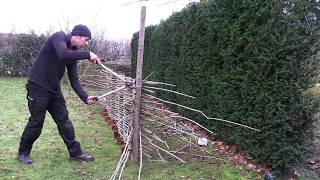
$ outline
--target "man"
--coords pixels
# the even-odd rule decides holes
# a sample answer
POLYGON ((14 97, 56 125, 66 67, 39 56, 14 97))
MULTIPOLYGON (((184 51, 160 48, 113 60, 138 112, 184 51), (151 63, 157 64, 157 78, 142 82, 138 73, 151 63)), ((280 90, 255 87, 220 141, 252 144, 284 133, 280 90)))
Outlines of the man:
POLYGON ((77 61, 79 60, 86 59, 95 64, 101 63, 100 58, 95 54, 89 51, 80 51, 77 49, 87 46, 89 41, 91 38, 91 33, 87 26, 79 24, 74 27, 70 35, 68 35, 63 32, 57 32, 48 38, 42 47, 34 62, 28 77, 28 82, 26 86, 29 111, 31 115, 29 121, 22 134, 17 159, 21 164, 32 164, 33 162, 30 157, 30 153, 32 146, 36 139, 40 136, 47 110, 51 115, 57 125, 60 134, 69 152, 70 160, 76 160, 88 162, 94 160, 93 156, 84 154, 82 150, 79 142, 75 140, 75 134, 73 125, 69 118, 65 100, 61 91, 60 82, 64 74, 66 67, 68 73, 69 79, 72 87, 77 94, 85 103, 90 105, 96 102, 96 97, 88 95, 84 90, 79 81, 77 74, 77 61))

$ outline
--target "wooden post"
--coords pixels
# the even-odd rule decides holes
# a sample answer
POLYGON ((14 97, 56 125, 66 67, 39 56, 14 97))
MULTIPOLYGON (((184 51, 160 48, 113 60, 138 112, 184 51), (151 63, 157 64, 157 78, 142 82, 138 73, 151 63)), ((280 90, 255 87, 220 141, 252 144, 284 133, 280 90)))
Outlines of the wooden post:
POLYGON ((134 107, 133 126, 133 130, 132 149, 132 161, 136 164, 140 163, 139 162, 139 137, 140 127, 139 123, 140 119, 141 94, 142 80, 142 71, 143 63, 144 43, 145 25, 146 7, 142 6, 141 10, 140 27, 139 38, 138 47, 137 58, 136 79, 135 86, 136 84, 135 90, 136 92, 134 102, 134 107))

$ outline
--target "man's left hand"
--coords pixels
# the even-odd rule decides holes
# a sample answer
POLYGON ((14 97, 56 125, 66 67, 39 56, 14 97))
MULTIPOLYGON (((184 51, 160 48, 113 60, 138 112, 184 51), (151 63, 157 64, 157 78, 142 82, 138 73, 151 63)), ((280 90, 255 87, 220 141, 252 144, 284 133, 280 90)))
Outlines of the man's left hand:
POLYGON ((87 100, 87 104, 90 105, 94 104, 98 101, 98 97, 96 96, 88 96, 87 100))

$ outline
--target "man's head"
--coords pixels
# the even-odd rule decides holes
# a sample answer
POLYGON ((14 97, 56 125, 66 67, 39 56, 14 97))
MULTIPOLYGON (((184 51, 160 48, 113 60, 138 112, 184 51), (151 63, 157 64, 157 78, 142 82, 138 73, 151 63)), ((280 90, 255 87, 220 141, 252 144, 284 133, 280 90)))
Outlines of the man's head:
POLYGON ((71 46, 73 46, 77 48, 81 48, 88 45, 88 43, 91 38, 91 33, 87 26, 80 24, 74 27, 71 32, 71 37, 70 42, 71 40, 71 46))

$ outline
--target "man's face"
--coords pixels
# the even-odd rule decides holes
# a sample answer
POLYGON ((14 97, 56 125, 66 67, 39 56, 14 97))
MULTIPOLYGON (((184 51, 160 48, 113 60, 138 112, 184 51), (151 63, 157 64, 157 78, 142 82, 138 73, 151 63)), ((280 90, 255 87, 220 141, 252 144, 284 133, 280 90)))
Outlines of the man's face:
POLYGON ((72 46, 76 47, 77 48, 82 48, 88 46, 88 44, 90 40, 90 39, 89 37, 81 36, 75 36, 74 40, 72 44, 72 46))

